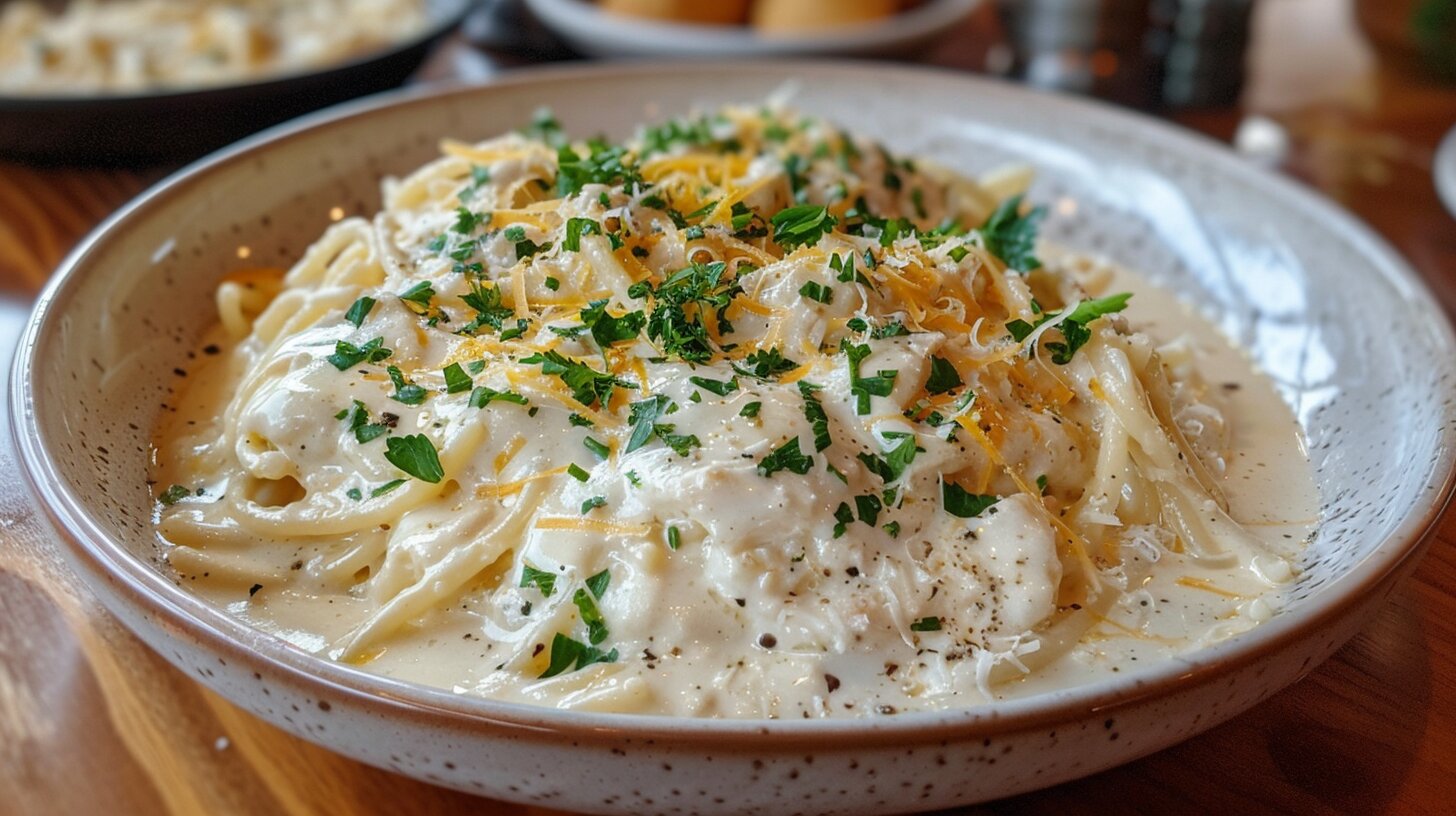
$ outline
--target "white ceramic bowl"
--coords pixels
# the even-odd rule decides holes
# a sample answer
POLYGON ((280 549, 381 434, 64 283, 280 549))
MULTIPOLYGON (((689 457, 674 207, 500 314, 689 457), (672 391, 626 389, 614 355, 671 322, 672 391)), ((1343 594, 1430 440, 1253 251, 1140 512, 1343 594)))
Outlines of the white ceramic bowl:
POLYGON ((800 56, 908 56, 948 31, 981 4, 981 0, 929 0, 917 8, 875 22, 830 28, 810 34, 765 36, 746 26, 720 26, 675 23, 607 14, 587 0, 525 0, 528 7, 538 19, 580 53, 600 57, 627 58, 694 58, 698 59, 800 56))
POLYGON ((159 184, 105 223, 70 256, 43 295, 18 349, 11 396, 23 469, 76 569, 117 616, 168 660, 258 717, 355 758, 419 778, 496 797, 599 812, 877 813, 951 806, 1015 793, 1094 772, 1165 747, 1238 714, 1304 674, 1349 639, 1411 566, 1449 493, 1453 460, 1453 336, 1432 297, 1397 256, 1355 219, 1292 183, 1257 170, 1210 141, 1130 113, 946 73, 877 66, 760 63, 582 68, 516 74, 494 85, 383 97, 311 117, 215 155, 159 184), (1021 157, 1042 168, 1031 196, 1052 203, 1051 238, 1142 268, 1206 310, 1275 378, 1305 429, 1322 496, 1323 525, 1282 615, 1246 634, 1180 660, 1126 671, 1117 679, 992 706, 857 721, 720 721, 573 713, 494 702, 399 682, 315 658, 202 602, 168 577, 153 536, 147 473, 148 435, 201 330, 215 320, 210 297, 221 275, 242 263, 289 265, 329 222, 331 208, 366 214, 377 206, 379 176, 409 170, 434 155, 439 136, 482 138, 525 122, 539 105, 552 105, 570 132, 624 135, 633 123, 702 105, 763 99, 787 77, 800 79, 796 104, 889 143, 973 171, 1021 157))

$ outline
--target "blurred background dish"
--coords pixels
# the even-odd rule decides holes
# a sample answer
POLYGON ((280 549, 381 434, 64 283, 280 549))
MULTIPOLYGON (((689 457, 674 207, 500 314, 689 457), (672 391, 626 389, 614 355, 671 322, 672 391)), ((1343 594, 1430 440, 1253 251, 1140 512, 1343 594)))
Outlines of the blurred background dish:
POLYGON ((910 4, 898 0, 734 0, 718 3, 665 0, 525 0, 526 5, 540 22, 580 54, 601 57, 681 57, 704 58, 801 55, 806 56, 905 56, 957 26, 982 0, 927 0, 910 4))
POLYGON ((474 5, 473 0, 419 0, 419 4, 374 1, 403 35, 384 39, 389 26, 329 23, 302 13, 303 4, 290 6, 270 20, 249 19, 236 5, 211 15, 165 3, 147 2, 134 5, 139 17, 124 24, 124 17, 95 11, 106 4, 85 3, 81 14, 49 18, 33 3, 7 6, 0 35, 0 157, 41 163, 136 164, 189 159, 276 123, 328 105, 402 84, 474 5), (198 43, 199 59, 178 54, 177 42, 198 43))
POLYGON ((1435 156, 1434 169, 1434 177, 1437 190, 1449 211, 1456 217, 1456 128, 1453 128, 1442 141, 1435 156))

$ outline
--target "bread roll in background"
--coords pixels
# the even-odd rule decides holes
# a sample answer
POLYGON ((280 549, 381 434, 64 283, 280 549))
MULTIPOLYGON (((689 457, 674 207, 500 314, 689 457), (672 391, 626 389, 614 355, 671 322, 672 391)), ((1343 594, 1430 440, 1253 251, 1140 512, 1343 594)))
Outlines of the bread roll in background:
MULTIPOLYGON (((651 18, 676 22, 704 24, 742 24, 747 21, 750 0, 601 0, 600 6, 605 12, 627 16, 651 18)), ((835 4, 825 2, 826 6, 835 4)))
POLYGON ((766 34, 784 33, 803 34, 827 28, 868 22, 893 15, 899 10, 899 0, 755 0, 750 20, 755 28, 766 34))

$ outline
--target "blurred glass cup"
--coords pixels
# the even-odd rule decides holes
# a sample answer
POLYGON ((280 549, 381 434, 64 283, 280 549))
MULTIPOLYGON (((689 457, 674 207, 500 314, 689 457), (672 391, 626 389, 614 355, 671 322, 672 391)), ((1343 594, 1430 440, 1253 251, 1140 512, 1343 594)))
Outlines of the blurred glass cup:
POLYGON ((1090 94, 1133 106, 1152 108, 1214 107, 1235 104, 1243 85, 1252 0, 996 0, 1011 50, 1008 72, 1034 86, 1090 94))

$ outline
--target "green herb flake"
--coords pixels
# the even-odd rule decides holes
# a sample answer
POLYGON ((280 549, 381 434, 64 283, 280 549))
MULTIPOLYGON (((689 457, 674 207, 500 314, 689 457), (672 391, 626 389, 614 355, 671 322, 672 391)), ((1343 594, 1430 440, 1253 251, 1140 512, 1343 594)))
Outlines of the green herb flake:
POLYGON ((535 585, 544 597, 548 598, 552 596, 554 592, 556 577, 553 573, 535 568, 528 564, 523 564, 522 575, 518 586, 522 588, 535 585))
POLYGON ((594 646, 604 641, 610 635, 605 621, 592 596, 586 589, 577 589, 573 596, 573 603, 577 608, 582 619, 588 628, 588 640, 594 646))
POLYGON ((979 231, 987 249, 1012 269, 1024 273, 1040 268, 1041 263, 1034 254, 1038 225, 1047 213, 1043 207, 1034 208, 1024 216, 1020 214, 1022 196, 1018 195, 1007 199, 994 211, 979 231))
POLYGON ((730 379, 726 381, 715 380, 697 376, 690 376, 689 381, 696 386, 719 396, 725 397, 739 389, 739 383, 736 377, 730 379))
POLYGON ((667 531, 667 543, 670 550, 675 551, 679 550, 681 545, 681 535, 679 529, 675 526, 668 526, 667 531))
POLYGON ((398 367, 392 365, 387 368, 387 372, 396 390, 390 397, 395 400, 407 405, 418 405, 424 402, 428 393, 426 389, 408 381, 398 367))
POLYGON ((193 494, 191 490, 179 484, 173 484, 163 491, 159 497, 160 502, 165 506, 171 506, 183 499, 189 497, 193 494))
POLYGON ((831 303, 833 294, 832 288, 815 281, 806 281, 797 293, 810 300, 823 304, 827 304, 831 303))
POLYGON ((567 469, 567 473, 575 479, 581 482, 586 482, 590 477, 588 472, 575 463, 571 463, 567 469))
POLYGON ((927 391, 931 394, 947 393, 963 385, 963 381, 954 365, 949 361, 938 356, 931 356, 930 361, 930 373, 925 386, 927 391))
POLYGON ((913 622, 910 626, 911 631, 920 632, 927 632, 940 631, 942 628, 942 619, 936 616, 927 616, 913 622))
POLYGON ((384 456, 391 464, 413 477, 433 484, 442 481, 444 474, 437 451, 432 442, 423 434, 401 436, 393 436, 386 440, 387 449, 384 456))
POLYGON ((334 352, 327 359, 336 368, 341 371, 347 370, 358 364, 365 362, 373 363, 387 358, 392 355, 392 350, 383 347, 383 337, 377 337, 360 346, 356 346, 346 341, 337 341, 334 352))
POLYGON ((843 536, 847 530, 849 524, 853 523, 854 519, 854 515, 852 510, 848 504, 841 502, 836 509, 834 515, 836 523, 833 529, 833 538, 839 538, 843 536))
MULTIPOLYGON (((563 248, 572 252, 578 252, 580 248, 580 240, 583 235, 592 234, 600 235, 602 231, 599 223, 592 219, 586 218, 574 217, 568 219, 565 232, 565 237, 562 243, 563 248)), ((554 291, 556 287, 547 286, 554 291)))
POLYGON ((803 408, 803 415, 810 424, 815 440, 815 452, 822 452, 832 444, 828 418, 822 404, 813 393, 819 387, 802 380, 797 385, 804 401, 803 408))
POLYGON ((355 301, 347 311, 345 315, 345 319, 357 328, 362 326, 363 322, 376 304, 376 300, 367 296, 362 296, 355 301))
POLYGON ((838 221, 825 207, 808 204, 801 204, 780 211, 770 218, 770 222, 774 229, 773 240, 786 250, 802 246, 814 246, 822 236, 832 231, 838 221))
POLYGON ((739 415, 746 418, 754 418, 759 415, 762 405, 762 401, 753 401, 744 405, 740 411, 739 415))
POLYGON ((549 664, 546 670, 540 675, 541 679, 553 677, 567 671, 583 669, 597 663, 615 663, 619 657, 617 649, 604 653, 595 647, 578 642, 563 634, 555 633, 550 650, 549 664))
POLYGON ((610 458, 611 452, 609 446, 593 437, 587 435, 583 440, 584 446, 599 458, 604 461, 610 458))
POLYGON ((598 403, 605 404, 609 398, 613 387, 636 388, 636 385, 607 373, 598 371, 583 363, 566 358, 556 351, 537 352, 520 360, 524 364, 539 364, 543 374, 557 377, 571 389, 573 398, 589 407, 598 403))
POLYGON ((363 499, 362 491, 359 488, 355 487, 347 490, 345 495, 352 500, 357 502, 363 499))
POLYGON ((605 506, 607 502, 604 496, 594 496, 584 501, 581 507, 581 513, 584 515, 589 513, 593 510, 605 506))
POLYGON ((525 405, 529 402, 526 397, 518 393, 510 391, 500 391, 484 386, 476 386, 472 392, 468 403, 471 408, 483 409, 493 402, 500 401, 521 405, 525 405))
POLYGON ((999 497, 992 495, 984 495, 971 493, 965 490, 955 483, 946 481, 942 483, 942 493, 945 510, 952 515, 962 518, 975 518, 999 501, 999 497))
POLYGON ((385 483, 373 489, 370 494, 372 499, 391 492, 404 484, 406 480, 402 479, 396 479, 385 483))
POLYGON ((443 374, 446 385, 446 393, 452 394, 470 390, 474 382, 458 362, 451 364, 443 369, 443 374))
POLYGON ((806 474, 813 465, 813 459, 802 452, 798 436, 790 439, 759 462, 756 470, 763 477, 772 477, 775 473, 785 470, 800 475, 806 474))

